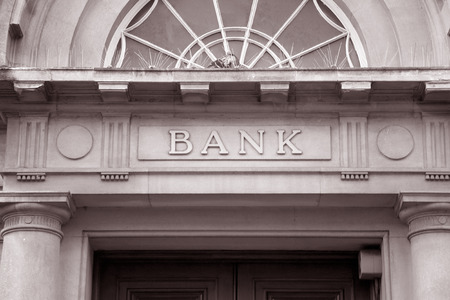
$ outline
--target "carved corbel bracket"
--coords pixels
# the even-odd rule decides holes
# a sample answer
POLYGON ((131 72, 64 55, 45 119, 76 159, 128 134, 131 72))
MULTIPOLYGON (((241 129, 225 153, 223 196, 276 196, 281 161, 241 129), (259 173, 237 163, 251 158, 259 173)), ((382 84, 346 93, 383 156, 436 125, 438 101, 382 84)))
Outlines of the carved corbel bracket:
POLYGON ((371 91, 372 82, 363 82, 353 81, 351 82, 341 82, 341 100, 345 101, 349 101, 366 102, 369 100, 369 96, 371 91))
POLYGON ((427 101, 442 102, 450 102, 450 82, 446 81, 447 82, 427 82, 425 83, 423 100, 429 102, 427 101))
POLYGON ((128 83, 126 82, 99 82, 98 84, 98 88, 101 93, 103 101, 106 102, 125 102, 129 101, 128 90, 128 83))
POLYGON ((183 103, 205 103, 205 104, 209 102, 209 83, 180 83, 180 89, 183 103))
POLYGON ((289 87, 289 83, 283 82, 261 82, 260 86, 261 94, 261 102, 263 102, 284 103, 288 101, 289 87))
POLYGON ((44 81, 15 81, 14 84, 14 89, 22 102, 47 102, 47 95, 45 91, 44 81))

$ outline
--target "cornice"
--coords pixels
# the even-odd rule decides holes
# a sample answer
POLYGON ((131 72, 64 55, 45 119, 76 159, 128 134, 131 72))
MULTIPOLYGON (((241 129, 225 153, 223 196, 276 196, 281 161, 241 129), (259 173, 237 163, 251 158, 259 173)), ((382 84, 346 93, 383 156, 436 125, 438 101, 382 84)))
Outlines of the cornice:
POLYGON ((73 103, 82 102, 86 104, 98 103, 117 104, 131 102, 157 103, 166 102, 176 102, 199 105, 214 102, 238 100, 275 103, 298 102, 316 100, 346 103, 364 103, 372 101, 399 101, 412 100, 430 103, 439 102, 449 103, 450 81, 450 69, 375 69, 299 70, 288 69, 276 70, 189 70, 156 71, 150 70, 95 69, 89 68, 75 69, 0 68, 0 96, 11 101, 29 105, 54 102, 73 103))
POLYGON ((134 70, 85 68, 77 69, 0 68, 0 110, 4 115, 17 112, 38 113, 110 113, 125 112, 132 114, 159 113, 197 113, 202 114, 227 113, 323 113, 338 112, 350 114, 360 113, 421 112, 437 113, 450 110, 450 69, 340 69, 306 70, 284 69, 276 70, 134 70))
MULTIPOLYGON (((61 68, 53 69, 31 68, 0 68, 0 80, 23 82, 35 82, 56 81, 65 82, 69 81, 88 82, 100 82, 108 85, 110 90, 118 90, 110 84, 122 84, 126 82, 178 82, 197 83, 242 81, 249 82, 350 82, 406 82, 429 81, 434 82, 428 86, 432 89, 440 89, 441 85, 435 85, 441 83, 447 86, 450 79, 450 68, 363 68, 341 69, 309 69, 305 70, 291 69, 263 70, 184 70, 129 70, 105 68, 61 68)), ((367 84, 364 84, 364 89, 367 89, 367 84)))

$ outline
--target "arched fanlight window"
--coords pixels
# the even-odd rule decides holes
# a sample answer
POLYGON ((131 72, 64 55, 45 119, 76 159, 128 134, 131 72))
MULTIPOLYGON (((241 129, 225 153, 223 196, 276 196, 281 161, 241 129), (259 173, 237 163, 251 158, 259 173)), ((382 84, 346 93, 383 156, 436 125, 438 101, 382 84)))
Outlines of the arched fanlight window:
POLYGON ((327 0, 146 0, 137 3, 123 19, 112 38, 104 60, 104 66, 132 69, 171 69, 238 68, 246 69, 257 68, 341 68, 366 67, 367 63, 362 44, 350 22, 336 4, 327 0))

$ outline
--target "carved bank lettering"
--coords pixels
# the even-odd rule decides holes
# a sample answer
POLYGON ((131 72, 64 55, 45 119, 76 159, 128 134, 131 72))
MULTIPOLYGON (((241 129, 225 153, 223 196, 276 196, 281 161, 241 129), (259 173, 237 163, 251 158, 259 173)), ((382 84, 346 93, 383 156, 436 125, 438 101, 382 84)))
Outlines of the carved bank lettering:
POLYGON ((184 155, 189 153, 192 151, 193 147, 192 143, 189 140, 190 135, 188 131, 184 130, 169 130, 171 143, 170 144, 170 149, 169 154, 172 155, 184 155), (178 144, 182 144, 186 147, 182 150, 178 150, 177 147, 178 144))
POLYGON ((272 125, 266 126, 262 129, 255 126, 206 126, 143 126, 139 127, 138 142, 138 160, 213 160, 219 159, 234 160, 258 160, 262 159, 273 160, 331 160, 331 126, 278 126, 272 125))
POLYGON ((281 154, 282 155, 286 154, 284 147, 287 146, 291 149, 292 153, 292 154, 297 155, 302 154, 302 151, 297 148, 293 143, 291 140, 298 134, 301 133, 301 130, 293 130, 291 135, 289 135, 285 140, 284 137, 285 130, 277 130, 279 143, 278 144, 278 149, 277 154, 281 154))
POLYGON ((243 130, 239 130, 240 136, 240 149, 239 154, 242 155, 248 154, 247 153, 245 149, 245 141, 247 141, 258 153, 262 155, 264 152, 264 143, 263 136, 265 131, 263 130, 258 130, 259 136, 259 144, 257 144, 253 138, 245 131, 243 130))
POLYGON ((215 130, 211 132, 205 145, 201 152, 202 155, 207 155, 208 153, 208 148, 219 148, 219 154, 222 155, 228 155, 229 153, 226 149, 224 144, 217 131, 215 131, 215 130))

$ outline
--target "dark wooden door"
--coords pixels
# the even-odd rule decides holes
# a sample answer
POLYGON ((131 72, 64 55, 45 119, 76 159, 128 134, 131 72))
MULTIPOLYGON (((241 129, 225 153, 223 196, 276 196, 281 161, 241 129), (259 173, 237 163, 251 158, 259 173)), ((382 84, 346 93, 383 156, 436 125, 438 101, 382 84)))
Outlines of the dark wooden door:
POLYGON ((183 262, 159 263, 140 261, 127 261, 108 264, 104 264, 98 274, 99 278, 98 282, 99 288, 96 299, 101 300, 204 300, 228 300, 233 299, 234 295, 233 286, 233 265, 216 263, 191 263, 183 262))
POLYGON ((267 300, 347 300, 351 299, 360 300, 370 300, 370 283, 358 280, 354 262, 353 261, 325 260, 306 260, 308 261, 246 264, 240 264, 238 270, 238 280, 237 299, 244 299, 267 300))
POLYGON ((353 255, 338 256, 320 255, 308 256, 295 254, 283 255, 276 254, 264 255, 247 254, 199 253, 192 254, 118 253, 109 252, 96 254, 93 300, 369 300, 370 283, 357 279, 357 260, 353 255))

